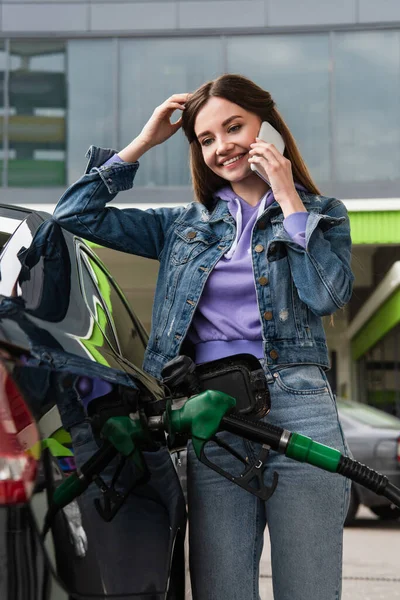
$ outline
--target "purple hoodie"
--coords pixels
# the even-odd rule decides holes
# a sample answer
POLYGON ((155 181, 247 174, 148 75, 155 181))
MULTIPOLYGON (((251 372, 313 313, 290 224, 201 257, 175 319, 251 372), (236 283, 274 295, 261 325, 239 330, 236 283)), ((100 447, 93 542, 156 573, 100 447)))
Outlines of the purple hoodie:
MULTIPOLYGON (((237 227, 236 237, 230 249, 215 266, 208 278, 194 316, 187 338, 195 347, 195 363, 206 362, 238 353, 249 353, 263 359, 262 330, 251 259, 251 236, 255 223, 267 207, 275 201, 271 189, 254 208, 235 194, 229 185, 217 192, 215 196, 227 202, 229 210, 236 221, 237 227)), ((308 212, 299 212, 291 215, 284 220, 284 228, 295 242, 305 247, 305 232, 308 212)), ((300 186, 295 185, 297 189, 305 189, 300 186)))

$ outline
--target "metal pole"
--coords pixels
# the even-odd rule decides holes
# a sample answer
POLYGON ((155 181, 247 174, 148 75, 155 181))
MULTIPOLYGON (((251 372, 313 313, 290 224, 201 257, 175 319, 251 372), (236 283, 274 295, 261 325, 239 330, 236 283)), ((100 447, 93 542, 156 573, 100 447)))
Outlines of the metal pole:
POLYGON ((9 138, 8 134, 9 130, 9 112, 10 108, 9 103, 9 85, 10 63, 10 40, 8 37, 4 42, 5 63, 3 93, 3 104, 4 108, 3 123, 3 154, 2 177, 2 188, 8 188, 8 169, 9 147, 9 138))

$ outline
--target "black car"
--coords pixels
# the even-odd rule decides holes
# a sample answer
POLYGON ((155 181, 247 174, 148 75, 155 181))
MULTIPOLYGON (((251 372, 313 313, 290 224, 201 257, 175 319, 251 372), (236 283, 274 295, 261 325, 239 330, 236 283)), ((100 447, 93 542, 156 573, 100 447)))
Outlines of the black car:
POLYGON ((105 397, 136 410, 138 403, 158 403, 165 395, 160 383, 141 370, 147 334, 127 303, 120 289, 96 255, 83 240, 65 231, 46 214, 0 204, 0 599, 5 600, 61 600, 69 598, 129 598, 155 600, 184 598, 183 552, 186 518, 183 495, 164 439, 160 437, 146 449, 146 462, 152 478, 137 485, 137 493, 125 493, 135 481, 135 466, 127 461, 123 463, 113 459, 85 493, 56 514, 48 524, 49 533, 44 537, 45 517, 56 489, 99 449, 100 442, 88 420, 85 399, 105 397), (115 505, 119 510, 110 523, 115 505))

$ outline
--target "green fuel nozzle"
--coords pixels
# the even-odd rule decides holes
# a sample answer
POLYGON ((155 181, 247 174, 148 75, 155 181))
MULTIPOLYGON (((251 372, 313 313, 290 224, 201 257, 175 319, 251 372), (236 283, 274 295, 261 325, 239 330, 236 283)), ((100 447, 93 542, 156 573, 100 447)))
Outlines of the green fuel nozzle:
POLYGON ((221 421, 225 415, 235 407, 236 401, 233 397, 221 392, 211 390, 207 390, 197 395, 190 397, 182 407, 176 408, 169 401, 164 417, 164 425, 167 432, 172 436, 178 433, 185 433, 190 435, 196 455, 199 459, 204 444, 212 438, 220 428, 221 421))
POLYGON ((100 474, 113 458, 119 453, 124 456, 132 458, 136 466, 140 471, 144 471, 145 467, 141 453, 138 447, 138 442, 144 442, 149 440, 149 436, 140 419, 132 419, 129 417, 121 416, 108 419, 101 431, 101 437, 105 442, 101 448, 75 473, 71 475, 55 489, 53 500, 58 509, 63 508, 74 499, 83 493, 92 482, 96 476, 100 474))
POLYGON ((105 441, 97 452, 79 469, 62 482, 56 489, 53 495, 51 505, 46 515, 45 524, 42 536, 46 535, 56 513, 85 492, 91 483, 97 479, 106 467, 118 454, 126 458, 130 458, 134 462, 138 476, 138 481, 143 480, 148 473, 138 444, 151 442, 151 438, 148 430, 139 415, 133 415, 132 417, 124 416, 111 417, 106 422, 101 431, 101 438, 105 441))
MULTIPOLYGON (((264 464, 271 449, 286 455, 290 459, 309 464, 330 472, 340 474, 389 499, 400 508, 400 491, 386 477, 343 455, 337 450, 317 442, 306 436, 288 431, 263 421, 248 418, 234 412, 236 399, 220 391, 207 390, 183 401, 175 402, 168 398, 165 411, 159 416, 146 417, 138 413, 133 415, 112 417, 107 420, 100 432, 105 444, 81 468, 76 474, 72 475, 56 489, 46 520, 47 531, 56 512, 84 492, 91 483, 99 479, 99 475, 116 455, 133 460, 139 474, 148 475, 141 449, 152 442, 152 431, 165 430, 172 441, 175 435, 184 434, 191 438, 197 458, 207 465, 243 488, 265 500, 273 493, 278 481, 278 475, 274 474, 273 484, 269 489, 263 482, 264 464), (205 446, 211 439, 244 463, 244 472, 239 476, 231 475, 209 461, 205 453, 205 446), (241 457, 218 439, 217 433, 224 430, 251 441, 260 443, 262 448, 254 465, 246 458, 241 457), (259 491, 250 483, 256 476, 258 480, 259 491)), ((117 503, 108 517, 103 509, 103 519, 111 520, 124 500, 122 497, 117 503)), ((116 490, 108 490, 115 495, 116 490)))
POLYGON ((66 506, 82 494, 94 480, 95 476, 101 472, 117 454, 116 448, 110 444, 106 443, 83 465, 81 469, 72 474, 59 485, 54 492, 50 506, 46 514, 42 536, 44 538, 50 528, 54 518, 58 511, 66 506))

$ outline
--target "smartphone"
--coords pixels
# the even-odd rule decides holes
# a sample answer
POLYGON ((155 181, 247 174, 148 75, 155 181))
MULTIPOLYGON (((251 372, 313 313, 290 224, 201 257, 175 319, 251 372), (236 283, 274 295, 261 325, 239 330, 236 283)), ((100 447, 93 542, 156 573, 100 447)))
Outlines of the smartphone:
MULTIPOLYGON (((274 145, 281 154, 283 154, 285 148, 285 144, 283 139, 280 133, 268 122, 262 122, 260 130, 257 137, 266 142, 274 144, 274 145)), ((256 165, 252 163, 250 167, 258 176, 269 184, 264 174, 259 171, 256 165)))

